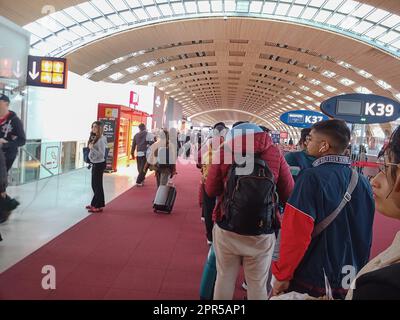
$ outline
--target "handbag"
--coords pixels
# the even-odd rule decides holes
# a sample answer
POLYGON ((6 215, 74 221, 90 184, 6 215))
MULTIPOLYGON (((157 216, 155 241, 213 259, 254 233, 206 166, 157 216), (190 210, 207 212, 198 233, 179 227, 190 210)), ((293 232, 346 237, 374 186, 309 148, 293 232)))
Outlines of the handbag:
POLYGON ((89 158, 89 154, 90 150, 88 147, 84 147, 83 150, 83 158, 84 162, 89 164, 91 163, 89 158))

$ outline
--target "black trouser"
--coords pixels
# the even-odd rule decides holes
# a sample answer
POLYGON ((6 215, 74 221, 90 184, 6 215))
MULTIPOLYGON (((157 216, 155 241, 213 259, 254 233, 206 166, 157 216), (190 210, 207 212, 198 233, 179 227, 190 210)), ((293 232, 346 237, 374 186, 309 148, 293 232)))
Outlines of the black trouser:
POLYGON ((212 215, 216 202, 216 197, 212 198, 208 196, 206 192, 203 183, 202 190, 203 197, 202 210, 202 214, 205 220, 206 234, 208 240, 212 242, 212 231, 214 223, 213 223, 212 219, 212 215))
POLYGON ((103 174, 106 167, 106 162, 102 162, 104 163, 97 163, 92 165, 92 187, 94 194, 94 196, 91 203, 91 206, 97 208, 101 208, 105 207, 104 191, 103 186, 103 174))
POLYGON ((145 179, 145 178, 147 171, 148 170, 144 170, 144 168, 146 164, 146 156, 140 156, 142 157, 137 157, 137 162, 138 176, 136 182, 137 184, 141 184, 145 179))

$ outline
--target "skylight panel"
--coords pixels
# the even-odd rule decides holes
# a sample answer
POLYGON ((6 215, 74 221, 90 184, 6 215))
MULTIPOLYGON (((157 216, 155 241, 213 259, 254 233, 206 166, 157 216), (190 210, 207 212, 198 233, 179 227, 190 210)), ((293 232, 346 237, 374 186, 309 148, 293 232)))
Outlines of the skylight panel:
POLYGON ((196 13, 197 11, 197 9, 196 2, 192 1, 188 2, 185 2, 185 6, 187 14, 188 13, 196 13))
POLYGON ((359 8, 355 10, 352 14, 353 15, 357 17, 362 18, 366 16, 368 14, 374 10, 374 7, 370 6, 371 5, 362 4, 359 8))
POLYGON ((389 43, 396 39, 400 36, 400 34, 399 32, 391 31, 384 35, 380 37, 379 36, 379 41, 381 41, 385 43, 389 43))
POLYGON ((308 0, 295 0, 296 5, 297 4, 301 4, 305 5, 310 1, 308 0))
POLYGON ((129 11, 121 12, 120 14, 123 18, 125 20, 129 23, 132 23, 137 21, 136 17, 134 16, 130 10, 129 11))
POLYGON ((328 85, 324 87, 325 89, 326 90, 330 92, 335 92, 338 90, 336 88, 328 85))
POLYGON ((233 12, 236 11, 236 2, 234 1, 229 0, 225 0, 225 11, 229 12, 233 12))
POLYGON ((164 16, 170 16, 172 15, 172 11, 169 5, 167 4, 162 4, 164 5, 160 5, 159 7, 161 10, 164 16))
POLYGON ((335 26, 341 22, 346 16, 346 15, 336 13, 326 22, 331 25, 335 25, 335 26))
POLYGON ((262 8, 263 2, 259 1, 253 1, 250 3, 250 7, 249 12, 256 13, 260 13, 262 8))
POLYGON ((375 38, 384 33, 387 29, 383 27, 379 26, 377 26, 368 31, 365 35, 371 38, 375 38))
POLYGON ((106 19, 103 17, 99 18, 94 21, 99 24, 103 29, 107 29, 112 27, 112 26, 111 22, 106 19))
POLYGON ((270 2, 265 2, 264 5, 263 9, 263 13, 268 14, 273 14, 273 13, 275 9, 276 5, 275 1, 274 3, 270 2))
POLYGON ((118 26, 125 24, 125 22, 117 15, 119 14, 113 14, 108 16, 108 19, 111 20, 112 23, 118 26))
POLYGON ((130 73, 134 73, 138 71, 139 70, 141 69, 137 66, 133 66, 126 69, 126 71, 130 73))
POLYGON ((79 22, 87 21, 88 19, 87 17, 76 8, 74 7, 69 7, 71 8, 67 8, 63 10, 75 20, 79 22))
POLYGON ((330 10, 334 11, 342 2, 344 0, 330 0, 324 5, 324 9, 330 10))
POLYGON ((312 84, 317 85, 321 84, 321 81, 320 81, 316 79, 311 79, 308 81, 312 84))
POLYGON ((302 12, 304 8, 303 6, 297 5, 293 5, 288 14, 288 16, 295 17, 299 17, 302 12))
POLYGON ((50 31, 35 22, 34 22, 25 26, 24 28, 30 32, 41 38, 44 38, 50 35, 51 33, 50 31))
POLYGON ((89 21, 82 24, 82 25, 92 32, 93 33, 100 32, 98 31, 102 30, 99 26, 91 21, 89 21))
POLYGON ((306 86, 303 85, 299 87, 303 90, 306 91, 310 90, 310 88, 306 86))
POLYGON ((326 70, 322 72, 322 75, 328 78, 332 78, 336 76, 336 73, 333 72, 328 70, 326 70))
POLYGON ((138 9, 134 9, 135 14, 137 15, 140 20, 145 20, 149 18, 145 11, 141 8, 136 8, 138 9))
POLYGON ((78 39, 80 37, 74 33, 69 31, 64 30, 59 33, 58 32, 58 36, 62 37, 62 38, 67 40, 70 41, 74 41, 78 39))
POLYGON ((157 8, 158 7, 152 6, 148 7, 146 7, 146 9, 151 18, 159 18, 161 15, 157 8))
POLYGON ((315 96, 320 97, 324 96, 324 94, 318 91, 314 91, 312 92, 315 96))
POLYGON ((352 28, 351 31, 361 34, 368 30, 373 24, 369 22, 365 21, 362 21, 357 25, 352 28))
POLYGON ((152 0, 141 0, 142 4, 145 6, 154 5, 154 1, 152 0))
POLYGON ((64 15, 63 11, 58 11, 51 15, 52 19, 53 18, 57 21, 61 23, 63 25, 67 27, 69 27, 76 24, 76 22, 75 22, 65 14, 64 15))
POLYGON ((177 14, 185 14, 185 9, 182 3, 173 3, 172 6, 172 8, 176 15, 177 14))
POLYGON ((381 20, 389 15, 389 12, 379 9, 377 9, 367 17, 365 18, 370 21, 377 22, 381 20))
POLYGON ((340 83, 346 86, 350 86, 354 84, 355 82, 351 80, 346 78, 343 78, 339 80, 340 83))
POLYGON ((128 9, 126 5, 123 0, 112 0, 112 4, 115 9, 119 11, 126 10, 128 9))
POLYGON ((124 77, 124 74, 123 74, 119 72, 116 73, 109 76, 109 78, 110 78, 115 81, 116 81, 124 77))
POLYGON ((387 27, 391 28, 398 24, 399 24, 400 20, 400 16, 399 16, 395 14, 391 14, 388 18, 381 22, 381 24, 387 27))
POLYGON ((394 96, 400 101, 400 93, 399 93, 394 96))
POLYGON ((206 12, 210 12, 210 5, 209 1, 198 1, 198 4, 199 12, 203 13, 206 12))
POLYGON ((322 23, 323 22, 331 15, 331 12, 325 10, 321 10, 314 19, 317 21, 322 23))
POLYGON ((362 76, 366 78, 371 78, 372 76, 373 75, 369 73, 364 70, 359 70, 358 73, 362 76))
POLYGON ((103 64, 99 66, 94 69, 94 71, 99 72, 100 72, 108 68, 110 66, 107 64, 103 64))
POLYGON ((102 15, 89 3, 91 2, 85 2, 78 5, 76 6, 79 8, 87 15, 91 18, 96 18, 102 15))
POLYGON ((394 48, 400 49, 400 40, 399 40, 395 42, 390 46, 396 47, 394 48))
POLYGON ((284 15, 286 15, 288 10, 290 6, 289 4, 280 3, 277 7, 275 14, 278 15, 286 16, 284 15))
POLYGON ((45 28, 55 33, 63 29, 63 26, 53 19, 52 19, 48 16, 46 16, 36 21, 39 24, 44 28, 45 28))
POLYGON ((96 7, 102 11, 102 13, 106 14, 110 14, 115 12, 115 10, 111 8, 109 4, 104 0, 92 0, 91 3, 93 3, 96 7))
POLYGON ((311 0, 310 4, 308 5, 316 7, 321 7, 322 5, 325 1, 326 0, 311 0))
POLYGON ((129 4, 130 8, 137 8, 141 7, 141 3, 140 5, 139 1, 135 0, 127 0, 125 1, 129 4))
POLYGON ((349 16, 338 26, 341 28, 345 29, 349 29, 355 25, 359 20, 359 19, 349 16))
POLYGON ((358 93, 365 94, 372 94, 372 90, 371 92, 368 88, 360 86, 361 87, 358 87, 354 90, 358 93))
POLYGON ((219 12, 223 11, 222 1, 212 1, 211 3, 213 13, 214 12, 219 12))
POLYGON ((317 9, 308 7, 304 12, 302 16, 301 17, 301 18, 310 20, 316 13, 318 11, 317 9))
POLYGON ((348 14, 354 10, 359 4, 360 3, 355 1, 349 0, 347 0, 338 10, 338 12, 345 13, 343 14, 348 14))
POLYGON ((382 80, 378 80, 377 83, 380 87, 386 90, 390 89, 391 87, 392 89, 392 86, 386 82, 382 80))

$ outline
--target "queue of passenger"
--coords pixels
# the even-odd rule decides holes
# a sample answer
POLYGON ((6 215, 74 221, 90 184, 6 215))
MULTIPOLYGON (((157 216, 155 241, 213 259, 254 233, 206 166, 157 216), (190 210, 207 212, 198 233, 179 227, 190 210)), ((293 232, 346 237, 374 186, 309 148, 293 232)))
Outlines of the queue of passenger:
MULTIPOLYGON (((215 253, 217 274, 213 299, 233 299, 237 274, 242 264, 248 289, 247 299, 266 299, 270 296, 285 295, 286 292, 295 292, 311 299, 322 297, 335 299, 400 297, 399 273, 400 267, 400 233, 396 238, 392 246, 378 257, 369 262, 372 239, 372 228, 376 204, 379 212, 400 219, 400 129, 396 130, 387 146, 384 159, 381 164, 381 171, 372 182, 373 193, 368 180, 351 167, 351 159, 344 155, 350 140, 350 132, 345 122, 338 120, 328 120, 316 124, 309 130, 303 130, 300 142, 304 150, 286 156, 286 160, 273 144, 269 135, 256 125, 247 123, 232 128, 221 145, 218 164, 213 162, 207 169, 204 189, 208 197, 218 197, 214 209, 213 246, 215 253), (272 171, 280 199, 279 204, 285 208, 281 224, 281 241, 279 245, 279 257, 275 262, 270 261, 276 240, 275 231, 264 227, 259 233, 243 232, 254 217, 254 212, 263 208, 268 210, 271 203, 263 203, 258 208, 248 201, 257 197, 248 194, 254 186, 248 185, 248 190, 242 190, 245 196, 236 198, 229 189, 239 190, 244 177, 254 176, 254 172, 232 178, 234 164, 224 163, 222 150, 233 140, 242 139, 250 129, 254 135, 254 146, 250 148, 254 158, 261 157, 266 167, 272 171), (346 269, 358 274, 355 289, 351 291, 344 281, 346 269), (267 292, 267 280, 270 266, 273 274, 272 292, 267 292), (378 286, 387 293, 380 296, 372 292, 378 286), (295 188, 288 166, 297 168, 291 172, 296 179, 295 188), (244 228, 234 227, 239 222, 244 228)), ((235 150, 231 152, 249 153, 249 149, 235 150)), ((267 222, 261 215, 255 214, 261 223, 267 222)))

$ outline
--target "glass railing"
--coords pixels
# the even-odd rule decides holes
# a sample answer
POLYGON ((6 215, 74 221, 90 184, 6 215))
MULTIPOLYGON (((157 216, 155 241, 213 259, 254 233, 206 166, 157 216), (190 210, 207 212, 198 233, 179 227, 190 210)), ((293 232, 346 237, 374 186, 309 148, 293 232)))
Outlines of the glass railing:
POLYGON ((10 178, 9 185, 18 185, 28 183, 73 171, 85 167, 85 164, 83 160, 83 148, 87 143, 84 141, 50 142, 43 142, 40 140, 28 140, 25 146, 20 148, 18 157, 14 163, 9 175, 10 178))

